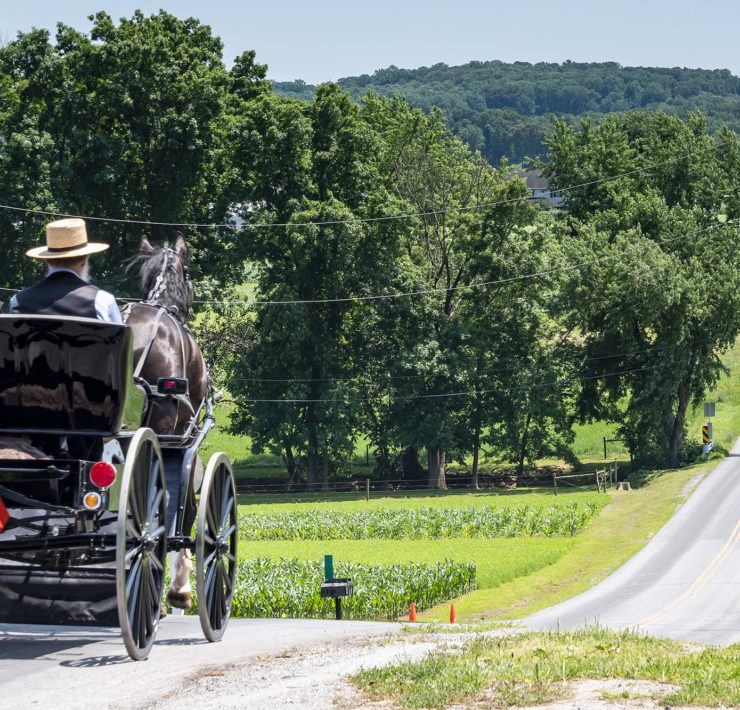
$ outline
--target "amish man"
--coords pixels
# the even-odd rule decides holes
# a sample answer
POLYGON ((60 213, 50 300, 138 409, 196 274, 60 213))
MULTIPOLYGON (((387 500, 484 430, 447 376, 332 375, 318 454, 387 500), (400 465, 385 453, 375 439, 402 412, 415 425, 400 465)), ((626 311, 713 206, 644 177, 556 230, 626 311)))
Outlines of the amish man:
POLYGON ((10 302, 10 312, 15 313, 88 317, 115 323, 122 323, 121 314, 113 295, 88 283, 89 268, 88 256, 109 249, 109 244, 88 242, 85 221, 77 218, 68 218, 49 223, 46 228, 46 245, 27 250, 27 256, 46 261, 49 268, 47 276, 40 282, 14 295, 10 302))

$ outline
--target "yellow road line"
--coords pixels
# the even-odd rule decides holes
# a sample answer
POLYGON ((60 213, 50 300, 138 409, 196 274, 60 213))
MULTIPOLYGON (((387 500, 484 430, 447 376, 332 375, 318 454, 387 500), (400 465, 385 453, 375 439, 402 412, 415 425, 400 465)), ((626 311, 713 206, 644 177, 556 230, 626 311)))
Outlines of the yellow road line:
POLYGON ((653 623, 665 615, 683 604, 687 601, 706 585, 721 566, 732 551, 736 543, 740 541, 740 520, 728 539, 716 554, 707 566, 687 590, 667 606, 641 621, 637 622, 637 626, 645 626, 653 623))

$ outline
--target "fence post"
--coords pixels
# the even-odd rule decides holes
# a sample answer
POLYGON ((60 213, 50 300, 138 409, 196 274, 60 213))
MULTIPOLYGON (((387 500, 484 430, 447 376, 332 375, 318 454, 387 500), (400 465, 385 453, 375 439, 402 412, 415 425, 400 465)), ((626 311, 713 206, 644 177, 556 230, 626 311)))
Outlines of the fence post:
POLYGON ((366 477, 366 500, 369 501, 370 497, 370 479, 366 477))
POLYGON ((558 495, 557 478, 556 472, 553 468, 553 479, 554 491, 556 496, 558 495))
POLYGON ((604 459, 606 460, 607 458, 607 438, 603 436, 604 459))

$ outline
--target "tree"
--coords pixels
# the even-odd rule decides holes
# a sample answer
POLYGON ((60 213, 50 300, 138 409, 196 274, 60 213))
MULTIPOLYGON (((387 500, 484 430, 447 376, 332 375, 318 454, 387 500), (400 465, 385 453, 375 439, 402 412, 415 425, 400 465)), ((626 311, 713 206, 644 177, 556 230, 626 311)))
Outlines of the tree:
POLYGON ((583 366, 589 378, 582 388, 579 404, 581 417, 607 416, 619 422, 637 461, 677 466, 687 456, 682 449, 688 405, 700 401, 721 372, 720 353, 733 343, 740 327, 737 232, 732 220, 738 218, 738 196, 733 184, 738 164, 738 140, 730 131, 713 138, 708 133, 705 119, 697 113, 685 121, 665 114, 633 114, 609 117, 596 127, 585 121, 577 130, 559 124, 551 139, 548 170, 555 188, 584 183, 584 187, 567 192, 570 235, 564 246, 568 263, 579 266, 568 271, 563 293, 569 308, 566 321, 581 332, 588 359, 583 366))
POLYGON ((352 453, 358 424, 354 375, 363 361, 360 342, 350 327, 359 302, 350 300, 388 287, 387 273, 398 251, 398 226, 395 222, 357 220, 381 217, 394 207, 394 200, 386 193, 377 171, 378 135, 363 121, 356 106, 334 85, 321 87, 312 105, 263 97, 234 121, 235 155, 251 156, 253 168, 244 186, 245 217, 250 220, 250 255, 258 265, 257 290, 260 300, 274 302, 256 306, 254 344, 236 366, 238 372, 257 379, 242 379, 234 394, 239 407, 232 424, 237 431, 250 432, 257 446, 281 452, 288 462, 304 459, 309 482, 327 481, 329 469, 343 464, 352 453), (276 229, 259 229, 260 220, 287 225, 276 229))
POLYGON ((524 184, 502 171, 496 171, 451 135, 437 112, 428 117, 398 97, 389 101, 369 96, 364 109, 370 120, 386 138, 383 169, 395 194, 410 205, 417 217, 407 222, 405 236, 406 267, 417 294, 407 303, 405 348, 395 356, 395 370, 405 377, 395 387, 394 419, 398 439, 419 448, 426 448, 429 486, 446 488, 445 465, 449 451, 459 456, 471 447, 478 451, 481 424, 474 424, 474 441, 460 433, 471 429, 459 426, 471 396, 478 404, 474 411, 479 413, 482 405, 476 394, 488 360, 479 351, 491 342, 486 338, 473 343, 470 326, 483 301, 496 298, 497 292, 476 288, 475 284, 495 280, 524 264, 526 248, 519 253, 518 228, 528 223, 534 214, 526 199, 524 184), (514 244, 518 245, 512 258, 500 258, 514 244))
MULTIPOLYGON (((96 13, 89 36, 60 23, 53 46, 46 31, 26 32, 0 50, 2 84, 13 105, 2 132, 9 147, 4 156, 8 175, 28 175, 28 180, 38 184, 36 197, 12 180, 14 193, 6 193, 10 204, 113 219, 88 221, 88 235, 111 243, 111 250, 100 263, 102 281, 115 284, 123 280, 122 259, 134 252, 143 230, 162 240, 173 236, 171 227, 118 223, 123 218, 164 222, 225 222, 226 214, 215 164, 228 79, 221 57, 222 42, 211 35, 210 29, 193 19, 181 20, 163 11, 148 18, 139 12, 117 24, 105 13, 96 13), (23 134, 23 151, 11 148, 23 134)), ((232 232, 203 229, 188 233, 195 277, 208 273, 222 278, 232 272, 234 244, 232 232)))

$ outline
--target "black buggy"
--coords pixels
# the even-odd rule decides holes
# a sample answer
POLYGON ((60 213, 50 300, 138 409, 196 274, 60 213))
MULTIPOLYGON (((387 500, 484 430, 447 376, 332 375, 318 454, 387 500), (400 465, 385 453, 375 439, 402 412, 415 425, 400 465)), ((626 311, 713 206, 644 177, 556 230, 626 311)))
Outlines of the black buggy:
POLYGON ((137 661, 148 657, 158 627, 168 553, 190 548, 195 554, 197 610, 207 640, 220 640, 229 619, 236 568, 237 514, 234 481, 230 462, 224 453, 214 453, 205 467, 199 466, 198 451, 212 425, 215 395, 210 392, 183 435, 156 435, 146 424, 153 405, 161 397, 182 397, 187 383, 182 379, 162 378, 155 388, 133 377, 132 334, 127 326, 86 319, 54 316, 0 315, 0 446, 5 452, 0 461, 0 623, 119 626, 128 654, 137 661), (189 501, 198 507, 194 530, 184 528, 189 501), (13 443, 35 455, 9 456, 13 443))

